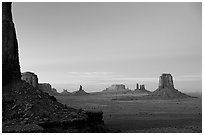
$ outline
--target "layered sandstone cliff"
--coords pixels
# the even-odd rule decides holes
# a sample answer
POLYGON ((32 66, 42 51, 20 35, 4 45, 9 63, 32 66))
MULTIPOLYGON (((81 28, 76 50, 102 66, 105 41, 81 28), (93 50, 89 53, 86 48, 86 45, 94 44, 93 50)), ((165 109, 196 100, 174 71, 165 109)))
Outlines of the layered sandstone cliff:
POLYGON ((3 85, 16 81, 21 80, 21 75, 19 61, 18 49, 18 45, 17 41, 15 28, 14 25, 12 18, 11 7, 11 3, 9 2, 3 2, 2 5, 2 83, 3 85))

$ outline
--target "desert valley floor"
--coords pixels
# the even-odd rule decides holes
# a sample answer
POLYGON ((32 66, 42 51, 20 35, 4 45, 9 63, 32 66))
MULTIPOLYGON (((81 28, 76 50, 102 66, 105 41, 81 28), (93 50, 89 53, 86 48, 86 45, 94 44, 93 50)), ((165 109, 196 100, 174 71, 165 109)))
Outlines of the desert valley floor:
POLYGON ((89 94, 91 95, 71 96, 56 96, 59 101, 72 107, 77 108, 81 108, 87 110, 103 111, 103 117, 105 125, 106 126, 119 132, 179 132, 202 132, 202 99, 200 98, 175 99, 169 100, 112 100, 124 95, 95 95, 89 94))

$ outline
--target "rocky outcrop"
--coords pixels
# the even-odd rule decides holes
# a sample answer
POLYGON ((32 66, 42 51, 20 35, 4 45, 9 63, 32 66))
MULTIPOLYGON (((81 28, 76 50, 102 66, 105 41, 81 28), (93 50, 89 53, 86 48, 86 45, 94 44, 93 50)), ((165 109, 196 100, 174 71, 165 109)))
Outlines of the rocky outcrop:
POLYGON ((125 94, 134 92, 129 89, 124 86, 126 85, 120 84, 115 84, 113 85, 112 85, 104 90, 103 89, 102 94, 106 94, 104 95, 110 94, 114 94, 112 95, 117 94, 125 94))
MULTIPOLYGON (((81 109, 75 109, 62 104, 56 101, 58 100, 53 96, 49 96, 49 94, 43 91, 38 88, 32 86, 24 81, 21 81, 21 76, 19 63, 18 52, 18 46, 13 22, 12 21, 11 7, 11 3, 2 3, 2 19, 2 55, 2 70, 3 74, 2 78, 3 82, 2 91, 2 132, 65 132, 97 132, 98 128, 92 128, 100 123, 103 125, 103 121, 99 112, 100 117, 96 119, 89 114, 85 111, 81 109), (93 122, 88 119, 95 119, 96 122, 93 122), (56 130, 53 129, 55 126, 56 130)), ((103 126, 101 126, 100 130, 103 130, 103 126)))
POLYGON ((52 88, 50 84, 48 83, 39 83, 38 86, 38 88, 45 92, 47 92, 51 91, 52 88))
POLYGON ((145 90, 145 85, 143 84, 144 85, 140 85, 140 90, 145 90))
MULTIPOLYGON (((95 113, 97 112, 90 113, 92 112, 87 112, 81 109, 80 110, 69 107, 58 102, 54 96, 49 96, 47 93, 43 92, 39 89, 34 87, 23 81, 18 81, 20 82, 10 84, 2 87, 6 92, 3 93, 2 97, 2 128, 3 132, 55 132, 52 127, 56 127, 56 131, 62 130, 59 132, 72 132, 72 128, 77 132, 81 132, 82 129, 91 128, 89 124, 98 123, 103 124, 102 114, 101 112, 95 113), (23 127, 27 127, 28 130, 21 130, 23 127), (35 129, 31 128, 33 127, 38 127, 35 129)), ((85 130, 84 132, 89 132, 85 130)))
POLYGON ((140 94, 147 94, 151 92, 147 90, 146 89, 144 84, 140 85, 137 83, 136 85, 136 89, 134 91, 135 93, 140 94))
POLYGON ((55 94, 53 95, 58 95, 59 93, 58 94, 57 89, 53 88, 51 88, 51 91, 55 94))
POLYGON ((107 89, 112 90, 116 90, 125 89, 125 85, 121 84, 116 84, 112 85, 107 89))
POLYGON ((82 90, 83 90, 81 85, 80 84, 79 91, 82 90))
POLYGON ((53 95, 57 95, 59 94, 55 88, 51 88, 53 87, 48 83, 38 83, 38 79, 37 75, 31 72, 25 72, 20 75, 22 75, 21 80, 27 81, 26 82, 34 87, 41 89, 42 91, 48 93, 50 95, 55 96, 53 95))
POLYGON ((44 92, 48 93, 50 95, 54 96, 59 94, 55 88, 51 88, 53 87, 48 83, 39 83, 38 86, 38 88, 44 92))
POLYGON ((73 94, 73 95, 77 95, 75 96, 80 95, 87 95, 88 93, 84 91, 81 85, 80 86, 78 91, 74 91, 73 94))
POLYGON ((34 87, 38 87, 38 79, 37 75, 31 72, 25 72, 20 75, 22 75, 21 80, 24 80, 25 81, 34 87))
POLYGON ((159 86, 160 90, 162 88, 167 88, 174 89, 173 78, 171 75, 172 74, 162 74, 159 78, 159 86))
POLYGON ((136 90, 145 90, 145 84, 139 85, 137 82, 136 87, 135 91, 136 90))
POLYGON ((173 99, 183 98, 187 98, 191 97, 181 92, 174 88, 173 79, 172 75, 170 74, 162 74, 159 79, 159 83, 158 90, 157 88, 154 92, 149 95, 149 97, 153 98, 164 99, 173 99))
POLYGON ((21 75, 19 61, 18 49, 18 45, 16 35, 14 24, 12 18, 11 7, 11 3, 9 2, 2 2, 2 84, 4 85, 12 82, 15 81, 21 80, 21 75))
POLYGON ((139 89, 139 84, 137 82, 136 87, 136 89, 139 89))
POLYGON ((72 93, 67 91, 66 89, 62 89, 64 90, 59 94, 62 95, 67 96, 68 95, 72 95, 72 93))

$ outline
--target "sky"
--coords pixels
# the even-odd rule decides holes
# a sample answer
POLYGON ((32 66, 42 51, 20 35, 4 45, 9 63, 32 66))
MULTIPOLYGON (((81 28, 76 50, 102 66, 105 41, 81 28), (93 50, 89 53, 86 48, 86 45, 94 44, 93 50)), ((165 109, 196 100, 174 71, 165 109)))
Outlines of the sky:
POLYGON ((61 3, 30 3, 14 2, 12 10, 13 14, 13 20, 15 24, 19 46, 19 51, 21 72, 31 71, 37 74, 40 83, 48 82, 60 92, 63 89, 70 91, 78 90, 80 84, 86 92, 100 91, 113 84, 124 84, 131 89, 135 88, 136 83, 145 84, 146 88, 151 91, 155 90, 158 86, 159 76, 163 73, 169 73, 173 75, 175 87, 183 92, 202 92, 202 3, 177 3, 140 3, 136 2, 132 3, 121 3, 117 2, 113 3, 84 3, 80 2, 76 3, 71 2, 61 3))

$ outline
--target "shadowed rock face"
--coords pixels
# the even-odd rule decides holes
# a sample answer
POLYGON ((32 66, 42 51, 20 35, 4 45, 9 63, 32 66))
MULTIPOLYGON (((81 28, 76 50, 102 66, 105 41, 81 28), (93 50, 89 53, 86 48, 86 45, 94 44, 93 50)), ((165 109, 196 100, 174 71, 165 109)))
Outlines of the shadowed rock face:
POLYGON ((174 88, 173 80, 173 76, 172 78, 171 74, 162 74, 159 79, 159 85, 158 89, 157 89, 152 93, 149 95, 151 98, 167 99, 184 98, 188 98, 191 97, 181 92, 174 88))
POLYGON ((172 74, 162 74, 159 79, 159 88, 165 88, 165 87, 169 88, 174 89, 173 78, 171 75, 172 74))
POLYGON ((83 90, 81 84, 79 90, 83 90))
POLYGON ((147 90, 146 91, 145 84, 139 85, 137 82, 136 87, 137 88, 133 91, 139 94, 149 94, 151 92, 147 90))
POLYGON ((49 132, 53 132, 52 127, 56 127, 57 131, 60 127, 62 132, 72 132, 73 130, 77 132, 81 131, 88 132, 87 128, 89 128, 91 132, 97 132, 97 128, 92 128, 94 125, 101 124, 103 125, 102 114, 101 112, 88 113, 82 110, 75 109, 59 103, 55 97, 48 94, 37 88, 30 85, 24 81, 21 81, 21 77, 19 61, 18 52, 18 47, 14 25, 12 21, 11 7, 11 3, 2 3, 2 40, 2 70, 3 74, 2 78, 3 82, 2 91, 2 132, 49 132))
POLYGON ((20 75, 22 75, 21 80, 24 80, 25 81, 34 87, 38 87, 38 79, 37 75, 31 72, 25 72, 20 75))
MULTIPOLYGON (((52 90, 52 86, 48 83, 39 83, 38 86, 38 88, 42 90, 42 91, 47 93, 50 94, 52 90)), ((51 93, 51 95, 52 95, 52 94, 51 93)))
POLYGON ((16 37, 16 34, 13 21, 12 18, 11 7, 11 3, 9 2, 3 2, 2 5, 2 81, 3 85, 16 81, 21 80, 21 75, 19 62, 18 49, 18 45, 16 37))
POLYGON ((51 88, 53 87, 48 83, 39 83, 38 86, 38 88, 44 92, 48 93, 50 96, 54 96, 59 94, 55 88, 51 88))
POLYGON ((140 85, 140 90, 145 90, 145 85, 143 84, 144 85, 140 85))
POLYGON ((72 94, 77 96, 78 95, 87 95, 88 93, 84 91, 81 85, 80 86, 78 91, 74 91, 72 94))
POLYGON ((139 84, 137 82, 136 87, 136 89, 139 89, 139 84))

